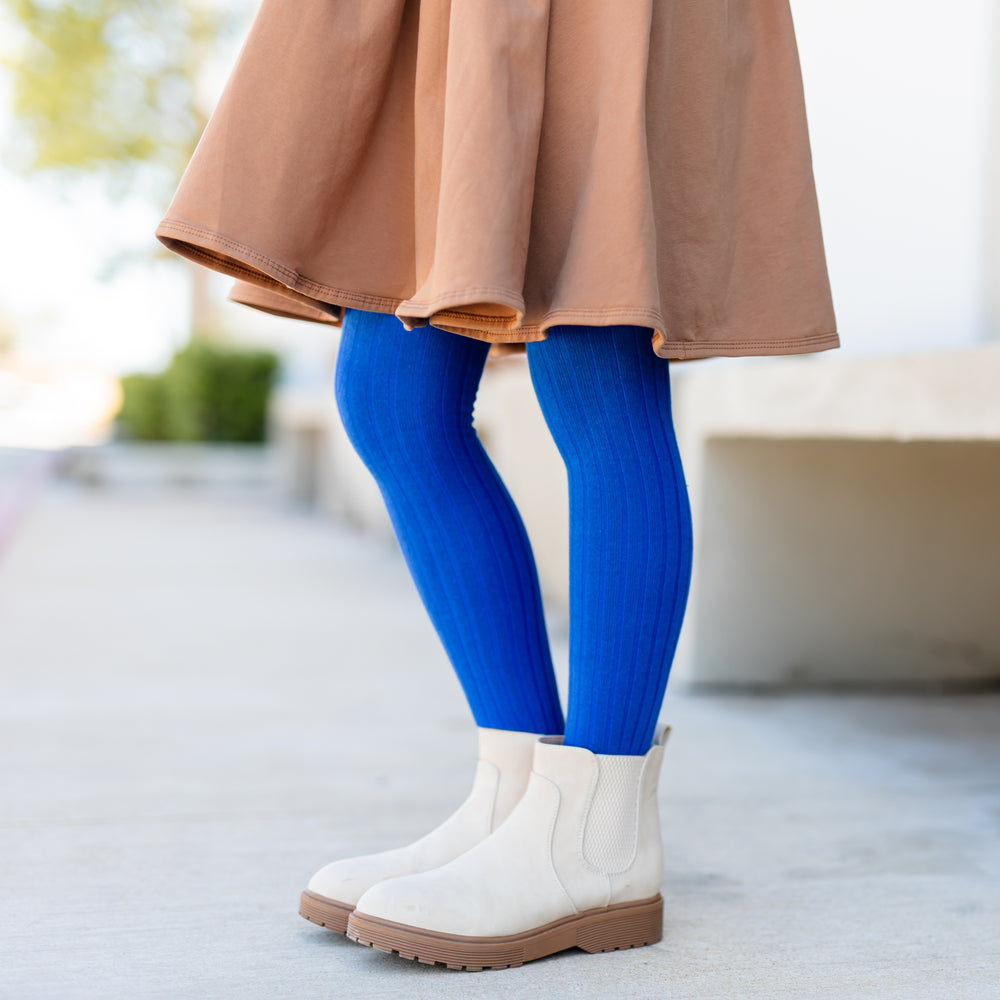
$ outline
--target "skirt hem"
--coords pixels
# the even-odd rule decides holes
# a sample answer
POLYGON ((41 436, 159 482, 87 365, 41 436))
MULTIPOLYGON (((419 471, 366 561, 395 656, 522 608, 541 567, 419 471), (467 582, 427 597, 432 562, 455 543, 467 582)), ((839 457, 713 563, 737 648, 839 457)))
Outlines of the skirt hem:
MULTIPOLYGON (((157 227, 156 236, 165 247, 181 256, 246 283, 276 292, 290 301, 289 308, 278 313, 287 317, 338 324, 346 307, 397 315, 408 332, 425 325, 492 343, 513 344, 544 341, 550 328, 560 325, 640 325, 653 329, 652 348, 657 356, 676 360, 811 353, 840 347, 839 334, 834 330, 781 339, 681 340, 667 338, 662 313, 640 306, 611 306, 599 308, 556 308, 547 310, 539 322, 514 327, 510 316, 475 313, 457 306, 486 302, 517 310, 517 320, 524 318, 523 298, 514 290, 479 286, 421 302, 335 287, 309 278, 261 251, 221 234, 168 216, 157 227)), ((280 312, 250 295, 230 295, 236 301, 269 312, 280 312)))

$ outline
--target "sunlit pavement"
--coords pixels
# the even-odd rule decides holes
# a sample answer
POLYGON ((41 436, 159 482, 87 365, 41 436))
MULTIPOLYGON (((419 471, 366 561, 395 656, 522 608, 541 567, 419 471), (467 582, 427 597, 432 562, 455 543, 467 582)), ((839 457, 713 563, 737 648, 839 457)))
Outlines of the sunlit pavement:
POLYGON ((12 1000, 79 998, 529 998, 900 998, 994 998, 1000 967, 1000 696, 669 695, 664 714, 676 727, 663 766, 667 914, 662 944, 630 952, 591 956, 573 951, 505 972, 455 973, 364 949, 297 917, 297 896, 313 869, 337 856, 397 845, 426 831, 461 799, 471 775, 474 733, 457 688, 396 551, 284 503, 270 490, 200 492, 136 486, 100 489, 53 479, 23 515, 0 563, 0 774, 0 997, 12 1000))

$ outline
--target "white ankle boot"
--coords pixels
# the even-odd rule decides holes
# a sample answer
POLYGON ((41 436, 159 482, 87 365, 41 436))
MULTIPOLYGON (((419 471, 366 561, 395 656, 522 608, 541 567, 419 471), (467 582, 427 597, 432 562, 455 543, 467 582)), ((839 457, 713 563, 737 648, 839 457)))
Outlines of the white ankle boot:
POLYGON ((506 819, 524 793, 529 777, 538 734, 480 728, 479 733, 479 758, 470 794, 456 812, 430 833, 409 846, 334 862, 320 869, 310 880, 300 899, 300 914, 308 920, 340 932, 346 931, 348 918, 360 896, 382 879, 429 870, 451 861, 484 839, 506 819))
POLYGON ((573 946, 593 953, 654 943, 662 937, 662 853, 657 802, 657 783, 667 730, 662 730, 645 756, 596 755, 585 749, 561 746, 561 738, 545 737, 536 744, 532 774, 526 792, 505 824, 472 849, 438 869, 381 882, 363 894, 350 918, 347 935, 356 941, 420 961, 473 970, 510 967, 573 946))

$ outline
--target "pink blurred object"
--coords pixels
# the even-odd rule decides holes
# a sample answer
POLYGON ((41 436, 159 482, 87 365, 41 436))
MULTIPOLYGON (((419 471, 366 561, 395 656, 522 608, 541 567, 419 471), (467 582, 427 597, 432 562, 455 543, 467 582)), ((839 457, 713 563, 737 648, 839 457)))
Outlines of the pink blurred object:
POLYGON ((24 515, 41 493, 45 484, 58 465, 64 453, 58 450, 37 450, 33 449, 13 450, 1 449, 0 454, 0 560, 4 556, 24 515))

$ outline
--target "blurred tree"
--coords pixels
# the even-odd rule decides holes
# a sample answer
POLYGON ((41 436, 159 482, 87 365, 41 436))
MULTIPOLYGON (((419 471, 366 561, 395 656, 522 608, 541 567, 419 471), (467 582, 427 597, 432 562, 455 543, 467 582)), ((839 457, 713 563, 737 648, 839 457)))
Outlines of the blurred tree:
POLYGON ((13 167, 26 171, 58 169, 101 174, 121 193, 160 196, 170 191, 176 183, 207 120, 208 110, 198 87, 205 67, 246 19, 248 3, 201 0, 0 0, 22 30, 12 50, 3 53, 3 62, 12 72, 12 110, 19 128, 9 157, 13 167))
MULTIPOLYGON (((15 123, 13 141, 4 155, 9 167, 25 175, 41 171, 101 178, 115 199, 128 195, 164 204, 174 189, 204 127, 214 94, 205 95, 205 69, 247 21, 251 0, 0 0, 0 13, 13 29, 0 49, 0 61, 11 73, 11 107, 15 123)), ((204 324, 205 275, 192 267, 194 328, 204 324)))

